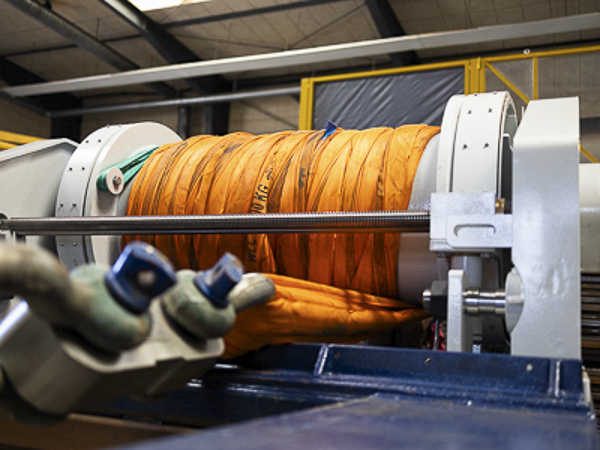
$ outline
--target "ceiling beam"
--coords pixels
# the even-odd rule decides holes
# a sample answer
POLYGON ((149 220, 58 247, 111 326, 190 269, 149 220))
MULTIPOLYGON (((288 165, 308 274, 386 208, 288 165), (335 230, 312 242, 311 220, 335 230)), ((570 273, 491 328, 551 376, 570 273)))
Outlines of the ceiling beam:
MULTIPOLYGON (((163 27, 126 0, 99 0, 116 14, 137 30, 168 63, 174 64, 202 61, 195 53, 173 36, 163 27)), ((227 134, 229 127, 229 104, 224 103, 207 104, 204 109, 204 134, 227 134)), ((186 78, 186 82, 197 94, 204 95, 231 90, 231 84, 219 74, 201 78, 186 78)), ((187 116, 189 117, 189 110, 187 116)))
MULTIPOLYGON (((392 68, 391 62, 388 61, 375 64, 361 64, 322 70, 301 70, 279 75, 263 76, 255 78, 239 78, 236 82, 237 89, 269 88, 275 86, 297 84, 304 78, 311 78, 360 72, 366 72, 376 70, 382 70, 392 68)), ((431 64, 443 62, 454 61, 458 59, 467 59, 483 57, 506 55, 512 55, 523 52, 523 45, 517 46, 508 46, 500 50, 472 53, 473 52, 461 53, 459 48, 453 56, 448 55, 424 59, 419 60, 423 64, 431 64)), ((553 45, 549 44, 536 45, 526 48, 532 52, 590 46, 600 46, 600 39, 588 39, 586 40, 576 40, 558 43, 553 45)))
MULTIPOLYGON (((173 64, 192 62, 201 60, 195 53, 168 32, 164 27, 153 20, 138 9, 127 0, 98 0, 101 2, 129 24, 138 30, 143 37, 156 49, 166 62, 173 64)), ((217 76, 205 77, 201 80, 194 78, 187 79, 186 81, 197 93, 202 95, 230 89, 230 84, 223 77, 217 76)))
MULTIPOLYGON (((406 34, 388 0, 365 0, 365 3, 381 37, 386 38, 398 36, 405 36, 406 34)), ((419 59, 415 51, 400 53, 394 53, 388 54, 393 66, 401 66, 418 64, 419 59)))
MULTIPOLYGON (((45 115, 49 110, 81 106, 81 100, 73 95, 66 93, 54 94, 43 96, 33 96, 28 99, 33 107, 32 111, 45 115)), ((9 85, 20 85, 45 82, 46 80, 5 58, 0 57, 0 79, 9 85)))
POLYGON ((201 17, 166 23, 162 26, 168 28, 183 27, 188 26, 222 21, 249 17, 258 15, 262 15, 296 9, 300 9, 348 0, 308 0, 257 8, 249 9, 211 16, 201 17))
MULTIPOLYGON (((64 37, 79 47, 87 51, 108 64, 117 69, 123 71, 129 71, 139 69, 139 66, 83 30, 70 22, 52 10, 46 7, 34 0, 5 0, 5 1, 26 14, 64 37)), ((164 83, 152 83, 148 86, 156 92, 167 97, 171 97, 176 96, 177 92, 164 83)))
POLYGON ((156 101, 136 102, 125 103, 114 105, 102 105, 102 106, 67 109, 51 112, 51 117, 59 118, 122 111, 127 111, 168 107, 185 107, 193 105, 206 105, 224 103, 229 103, 235 101, 282 96, 295 96, 300 94, 300 86, 280 88, 265 90, 259 90, 240 92, 236 92, 196 97, 189 97, 156 101))
MULTIPOLYGON (((308 0, 283 4, 260 8, 256 8, 217 15, 201 17, 179 21, 160 24, 163 28, 168 29, 193 25, 218 22, 229 20, 273 13, 289 10, 305 8, 326 4, 346 1, 348 0, 308 0)), ((3 55, 9 57, 27 55, 74 48, 77 46, 71 45, 62 45, 56 46, 29 50, 16 52, 3 55)), ((140 38, 139 34, 122 36, 107 39, 102 41, 103 43, 120 42, 140 38)))
POLYGON ((143 69, 115 74, 108 74, 20 86, 6 87, 1 91, 14 96, 21 96, 131 85, 159 81, 181 79, 202 76, 305 65, 347 59, 423 49, 454 47, 479 43, 499 41, 600 28, 600 12, 582 15, 505 25, 490 26, 464 30, 397 37, 288 51, 245 56, 143 69))

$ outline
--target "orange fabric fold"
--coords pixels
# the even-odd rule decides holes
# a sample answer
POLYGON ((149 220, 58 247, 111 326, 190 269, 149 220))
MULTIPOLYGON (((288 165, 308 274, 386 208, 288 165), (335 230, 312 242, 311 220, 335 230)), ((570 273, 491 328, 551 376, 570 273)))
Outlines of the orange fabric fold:
POLYGON ((276 285, 276 299, 265 304, 251 307, 237 315, 234 328, 224 337, 226 349, 221 358, 227 359, 235 357, 268 344, 279 344, 293 342, 312 342, 353 343, 373 337, 384 331, 419 321, 427 317, 429 313, 405 303, 351 290, 342 289, 302 280, 276 275, 268 275, 276 285))
MULTIPOLYGON (((153 153, 134 180, 127 208, 127 215, 181 215, 298 212, 405 210, 409 203, 414 179, 421 156, 429 141, 440 129, 422 124, 390 128, 377 128, 361 131, 339 129, 323 140, 323 131, 288 131, 258 136, 237 132, 226 136, 198 136, 179 143, 165 145, 153 153)), ((365 234, 234 235, 124 236, 123 244, 135 239, 147 241, 167 255, 179 268, 204 269, 212 266, 226 250, 243 260, 247 270, 283 275, 273 277, 277 288, 277 301, 242 312, 227 340, 227 355, 255 349, 257 344, 311 340, 346 342, 361 340, 379 331, 423 317, 423 313, 397 300, 397 263, 400 233, 365 234), (382 307, 384 297, 391 303, 382 307)))

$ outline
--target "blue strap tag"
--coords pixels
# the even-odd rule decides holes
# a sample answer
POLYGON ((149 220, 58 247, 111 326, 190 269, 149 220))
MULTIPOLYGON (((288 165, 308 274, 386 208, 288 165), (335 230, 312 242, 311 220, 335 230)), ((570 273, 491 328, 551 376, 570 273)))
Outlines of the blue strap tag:
POLYGON ((328 137, 334 133, 338 127, 337 124, 333 123, 333 122, 328 120, 327 123, 324 135, 323 136, 321 139, 322 140, 326 139, 328 137))

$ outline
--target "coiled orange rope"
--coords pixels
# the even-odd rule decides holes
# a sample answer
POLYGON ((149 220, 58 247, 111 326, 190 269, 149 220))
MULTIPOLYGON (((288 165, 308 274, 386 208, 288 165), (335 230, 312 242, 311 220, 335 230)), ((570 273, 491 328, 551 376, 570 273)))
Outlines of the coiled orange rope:
MULTIPOLYGON (((409 202, 414 178, 423 149, 440 128, 423 125, 410 125, 397 128, 378 128, 362 131, 339 129, 323 140, 323 131, 289 131, 259 136, 239 132, 222 137, 200 136, 159 148, 144 165, 133 184, 128 204, 127 215, 178 215, 338 211, 405 210, 409 202)), ((200 235, 125 237, 124 242, 136 239, 146 240, 162 251, 181 268, 204 269, 212 266, 223 252, 228 251, 241 258, 247 270, 278 274, 314 283, 311 296, 307 283, 297 283, 297 290, 293 291, 294 282, 273 276, 278 288, 278 300, 295 297, 298 302, 292 310, 283 305, 276 309, 282 318, 291 313, 297 324, 311 320, 310 330, 302 340, 322 340, 324 335, 338 342, 359 340, 389 327, 423 318, 423 311, 412 309, 396 314, 410 305, 387 301, 397 297, 396 272, 400 234, 357 234, 259 235, 200 235), (319 336, 315 336, 314 317, 328 317, 345 304, 346 314, 323 325, 319 336), (348 321, 357 309, 378 311, 348 328, 348 321), (321 285, 338 287, 337 291, 326 292, 321 285), (370 294, 366 302, 360 293, 370 294), (337 326, 337 338, 332 337, 337 326)), ((226 339, 228 358, 269 342, 286 342, 298 340, 298 327, 290 327, 287 319, 280 322, 278 333, 262 332, 263 337, 254 341, 240 336, 255 333, 251 327, 236 335, 237 326, 226 339)), ((268 307, 273 318, 273 304, 252 308, 240 316, 238 323, 245 324, 244 314, 265 322, 268 307)))

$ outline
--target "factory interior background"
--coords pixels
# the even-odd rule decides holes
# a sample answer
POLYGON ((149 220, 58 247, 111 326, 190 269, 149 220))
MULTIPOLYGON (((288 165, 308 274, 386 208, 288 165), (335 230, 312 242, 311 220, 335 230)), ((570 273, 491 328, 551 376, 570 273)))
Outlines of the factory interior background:
MULTIPOLYGON (((220 135, 242 132, 258 135, 290 130, 326 129, 329 119, 345 129, 422 123, 439 126, 444 108, 452 95, 509 91, 520 119, 529 101, 578 96, 581 134, 579 163, 600 163, 600 0, 0 0, 0 151, 40 139, 67 138, 78 144, 103 126, 149 121, 166 125, 184 139, 199 135, 220 135), (179 65, 204 62, 207 74, 187 77, 179 65), (396 38, 396 44, 370 54, 359 45, 396 38), (175 75, 148 81, 144 76, 170 71, 175 75)), ((600 407, 598 287, 594 284, 593 315, 589 327, 583 325, 589 360, 595 364, 590 371, 596 408, 600 407)), ((24 428, 20 436, 33 439, 29 445, 44 448, 61 448, 60 440, 44 442, 48 436, 31 434, 24 428)), ((78 432, 87 439, 85 426, 77 431, 78 424, 55 434, 69 435, 76 449, 78 432)), ((166 432, 161 428, 145 430, 144 438, 162 436, 166 432)), ((0 420, 0 434, 14 425, 0 420)), ((509 213, 495 204, 497 214, 509 213)))
MULTIPOLYGON (((508 24, 518 24, 599 12, 600 2, 593 0, 320 0, 309 1, 229 0, 172 2, 161 9, 161 1, 138 2, 90 0, 11 1, 0 2, 0 83, 5 86, 34 82, 63 80, 191 61, 212 60, 356 42, 396 36, 407 36, 508 24)), ((188 135, 242 131, 259 134, 297 128, 299 124, 300 95, 289 95, 250 99, 210 105, 168 106, 99 113, 85 111, 97 106, 126 104, 301 86, 300 79, 505 55, 516 56, 599 45, 600 29, 558 33, 480 43, 476 39, 466 44, 276 68, 249 70, 204 78, 161 82, 159 86, 134 85, 33 97, 1 96, 0 107, 9 113, 0 116, 0 129, 42 138, 69 136, 77 141, 104 125, 148 120, 159 122, 188 135), (46 112, 83 109, 82 115, 51 119, 46 112)), ((547 98, 579 95, 581 104, 582 145, 600 158, 600 90, 598 82, 600 51, 581 53, 567 53, 539 59, 536 98, 547 98)), ((484 91, 508 89, 521 107, 525 104, 496 74, 502 74, 527 97, 533 98, 531 59, 490 63, 496 70, 486 69, 484 91)), ((315 124, 313 128, 325 128, 325 123, 315 124)))

